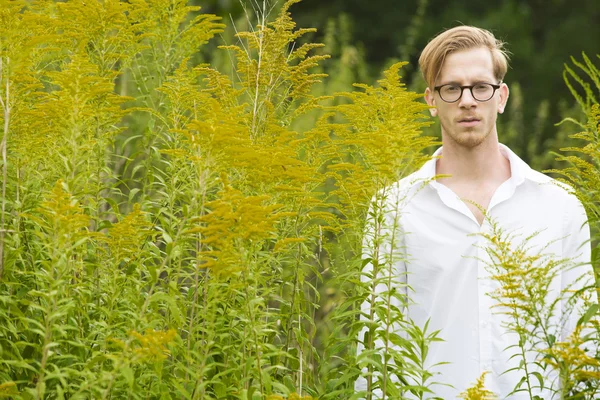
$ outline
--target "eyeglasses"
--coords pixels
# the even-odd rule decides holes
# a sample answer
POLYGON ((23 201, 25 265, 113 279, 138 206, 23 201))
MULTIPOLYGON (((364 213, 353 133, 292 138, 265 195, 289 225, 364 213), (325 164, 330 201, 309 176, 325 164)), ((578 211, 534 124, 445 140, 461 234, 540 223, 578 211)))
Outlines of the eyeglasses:
POLYGON ((434 87, 434 90, 438 92, 442 100, 449 103, 453 103, 459 100, 462 96, 464 89, 469 89, 473 98, 477 101, 482 102, 490 100, 494 95, 496 90, 500 88, 499 83, 498 85, 487 83, 479 83, 472 85, 461 86, 452 83, 434 87))

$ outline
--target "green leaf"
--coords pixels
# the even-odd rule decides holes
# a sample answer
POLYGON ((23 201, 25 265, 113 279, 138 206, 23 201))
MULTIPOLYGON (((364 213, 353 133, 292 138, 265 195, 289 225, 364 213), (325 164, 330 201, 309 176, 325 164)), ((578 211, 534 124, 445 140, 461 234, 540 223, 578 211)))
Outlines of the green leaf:
POLYGON ((295 385, 292 379, 289 375, 285 375, 283 378, 283 381, 286 387, 288 388, 289 392, 294 392, 295 390, 295 385))
POLYGON ((540 390, 544 388, 544 381, 543 377, 540 372, 534 371, 535 372, 531 372, 531 375, 535 376, 537 379, 539 383, 539 386, 540 390))
POLYGON ((599 304, 595 303, 590 306, 590 307, 586 312, 579 320, 577 324, 580 325, 584 325, 588 323, 591 319, 593 317, 598 314, 599 314, 600 308, 599 304))
POLYGON ((133 388, 134 382, 134 373, 132 369, 128 366, 123 366, 125 367, 121 367, 120 371, 122 375, 125 379, 130 388, 133 388))

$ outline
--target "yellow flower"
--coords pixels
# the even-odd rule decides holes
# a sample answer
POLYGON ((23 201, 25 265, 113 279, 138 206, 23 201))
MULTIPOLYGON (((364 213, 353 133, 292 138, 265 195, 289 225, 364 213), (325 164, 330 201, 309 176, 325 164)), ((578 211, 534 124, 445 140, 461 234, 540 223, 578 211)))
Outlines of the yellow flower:
POLYGON ((167 345, 174 340, 177 335, 176 331, 173 328, 166 331, 159 331, 147 329, 144 335, 132 330, 129 334, 136 338, 140 346, 134 349, 135 353, 143 360, 161 360, 166 358, 170 354, 167 348, 167 345))
POLYGON ((458 396, 459 398, 467 400, 492 400, 497 399, 497 396, 492 392, 486 389, 484 384, 485 376, 489 371, 484 371, 473 386, 469 388, 458 396))

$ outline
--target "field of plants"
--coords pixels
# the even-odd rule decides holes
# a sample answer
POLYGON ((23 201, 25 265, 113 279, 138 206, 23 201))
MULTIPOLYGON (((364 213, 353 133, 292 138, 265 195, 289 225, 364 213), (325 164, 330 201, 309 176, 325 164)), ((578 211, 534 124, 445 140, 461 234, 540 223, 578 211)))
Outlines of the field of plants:
MULTIPOLYGON (((422 166, 438 143, 421 94, 409 90, 400 79, 405 63, 393 63, 375 84, 347 82, 352 78, 342 59, 329 56, 330 47, 307 40, 315 29, 297 27, 292 17, 295 3, 242 2, 247 23, 231 24, 235 37, 224 36, 225 21, 181 0, 0 0, 0 80, 1 186, 0 235, 0 399, 360 399, 379 389, 387 400, 402 398, 404 392, 422 400, 442 377, 424 368, 428 345, 445 336, 404 319, 394 270, 381 206, 388 186, 422 166), (367 392, 355 392, 354 383, 359 376, 368 378, 367 392), (385 259, 367 272, 362 267, 377 259, 385 259), (361 315, 361 304, 371 304, 370 311, 361 315), (358 342, 366 349, 357 355, 358 342)), ((555 167, 551 174, 570 183, 588 211, 593 240, 592 260, 598 272, 600 225, 600 74, 597 55, 580 55, 565 66, 564 77, 584 119, 568 118, 556 130, 562 132, 552 153, 544 151, 534 163, 555 167)), ((523 351, 538 351, 537 365, 560 376, 557 398, 590 400, 600 396, 600 317, 595 285, 576 293, 566 292, 580 316, 578 329, 565 341, 541 333, 557 328, 543 318, 529 318, 537 296, 514 303, 497 294, 498 303, 508 304, 516 318, 526 318, 532 328, 517 346, 523 351)), ((515 292, 540 294, 549 276, 517 283, 507 277, 525 276, 532 263, 511 247, 509 234, 500 231, 490 244, 503 261, 494 266, 499 282, 515 292)), ((462 394, 465 399, 493 399, 483 378, 462 394)), ((547 385, 542 374, 531 375, 524 364, 522 388, 547 385)), ((555 270, 568 267, 567 259, 544 266, 555 270)), ((505 122, 509 142, 519 131, 505 122)), ((522 98, 518 88, 513 94, 516 111, 522 98)))

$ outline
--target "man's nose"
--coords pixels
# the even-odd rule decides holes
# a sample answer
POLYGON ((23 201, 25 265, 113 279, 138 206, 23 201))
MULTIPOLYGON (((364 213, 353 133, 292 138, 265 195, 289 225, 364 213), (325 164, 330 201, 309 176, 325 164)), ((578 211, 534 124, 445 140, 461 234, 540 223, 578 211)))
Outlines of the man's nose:
POLYGON ((471 92, 472 91, 467 88, 465 88, 462 92, 461 98, 459 100, 459 107, 471 108, 477 104, 477 102, 474 98, 471 92))

